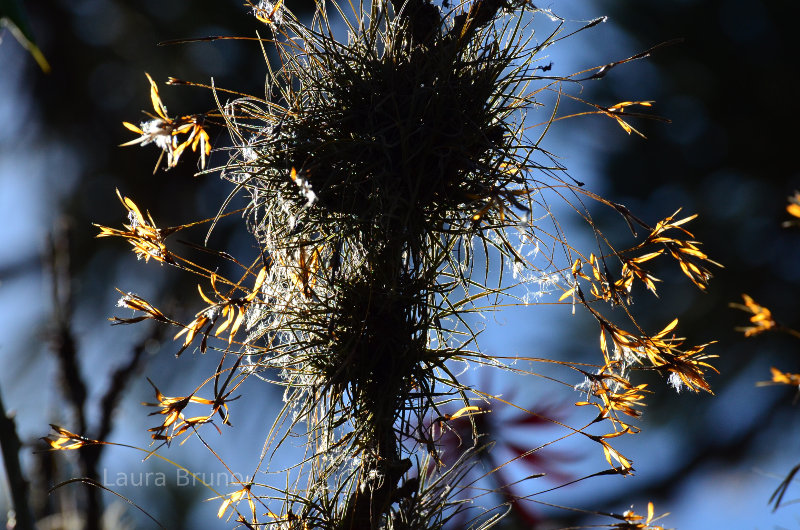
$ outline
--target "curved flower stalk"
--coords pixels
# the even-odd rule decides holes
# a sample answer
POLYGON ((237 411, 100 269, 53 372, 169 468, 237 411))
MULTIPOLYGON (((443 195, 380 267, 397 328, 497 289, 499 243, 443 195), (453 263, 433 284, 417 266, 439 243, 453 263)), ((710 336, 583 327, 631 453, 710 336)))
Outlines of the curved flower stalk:
MULTIPOLYGON (((658 280, 647 268, 659 256, 673 257, 692 282, 704 289, 713 264, 684 226, 695 217, 669 217, 651 227, 618 204, 586 191, 539 143, 558 116, 558 103, 572 83, 599 78, 616 65, 646 56, 650 51, 567 77, 544 75, 552 66, 541 62, 542 52, 560 40, 563 20, 543 39, 533 33, 532 20, 543 12, 526 1, 480 0, 441 8, 424 0, 391 0, 345 10, 344 4, 318 3, 311 24, 300 23, 281 1, 251 3, 252 13, 271 33, 278 66, 268 65, 269 96, 260 98, 211 87, 219 109, 194 116, 170 119, 150 76, 153 122, 125 126, 141 136, 127 144, 156 143, 174 167, 185 148, 200 149, 202 166, 210 150, 202 116, 221 117, 234 145, 221 173, 248 202, 245 219, 262 255, 248 266, 221 251, 215 255, 242 266, 242 277, 235 282, 180 257, 163 243, 166 235, 127 198, 120 197, 132 220, 123 231, 101 227, 101 236, 120 236, 132 243, 137 254, 199 274, 211 282, 213 298, 199 288, 204 305, 186 325, 134 294, 123 297, 122 305, 142 313, 117 324, 151 319, 179 327, 180 353, 201 337, 200 351, 220 354, 218 369, 200 387, 214 379, 213 398, 156 396, 164 418, 153 438, 167 442, 184 432, 197 433, 218 412, 227 424, 230 390, 252 375, 285 386, 285 404, 266 441, 273 450, 293 434, 305 434, 308 454, 298 471, 306 486, 283 490, 283 500, 266 486, 250 482, 224 497, 219 512, 246 527, 365 529, 441 528, 469 511, 469 527, 489 528, 523 495, 509 495, 505 484, 498 487, 499 507, 479 507, 470 470, 493 448, 481 441, 498 423, 479 419, 487 404, 512 407, 521 415, 541 419, 562 430, 557 439, 577 436, 598 446, 610 468, 598 474, 631 474, 633 462, 611 446, 614 438, 639 432, 633 424, 648 388, 629 379, 635 370, 654 370, 668 376, 674 387, 708 391, 706 345, 681 350, 684 339, 673 336, 677 319, 654 335, 641 330, 628 306, 638 286, 655 293, 658 280), (472 315, 545 300, 583 306, 601 326, 601 353, 594 365, 539 357, 520 357, 481 352, 472 315), (565 390, 586 392, 576 405, 597 407, 598 416, 580 427, 527 409, 464 380, 460 366, 503 369, 565 390), (594 200, 619 212, 632 229, 640 226, 649 234, 631 249, 617 250, 591 222, 584 200, 594 200), (587 251, 572 247, 552 203, 561 201, 584 220, 598 243, 587 251), (444 462, 442 432, 420 427, 460 417, 470 425, 444 462), (531 127, 526 119, 547 97, 557 99, 542 127, 531 127), (190 403, 212 406, 210 414, 184 419, 181 409, 190 403), (621 306, 628 331, 604 314, 604 306, 621 306), (340 37, 329 15, 334 12, 345 34, 340 37), (220 103, 220 93, 237 97, 220 103), (543 371, 513 364, 522 361, 543 371), (265 516, 256 508, 270 504, 265 516)), ((591 106, 586 113, 610 117, 631 134, 631 108, 652 105, 646 101, 591 106)), ((646 518, 630 512, 616 517, 632 528, 650 528, 653 507, 646 518)), ((513 446, 516 461, 531 462, 537 449, 513 446)), ((250 476, 264 469, 263 456, 250 476)), ((173 79, 170 84, 198 85, 173 79)))

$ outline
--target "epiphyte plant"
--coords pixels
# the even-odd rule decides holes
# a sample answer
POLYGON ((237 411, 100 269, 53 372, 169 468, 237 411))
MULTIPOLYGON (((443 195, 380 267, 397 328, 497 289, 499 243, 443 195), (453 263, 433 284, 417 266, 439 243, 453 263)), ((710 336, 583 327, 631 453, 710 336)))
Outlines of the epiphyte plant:
MULTIPOLYGON (((524 0, 479 0, 440 7, 425 0, 360 3, 317 3, 310 23, 302 23, 283 4, 264 1, 249 7, 271 36, 255 39, 272 48, 275 61, 267 61, 267 94, 262 97, 171 78, 168 84, 208 86, 218 104, 215 111, 170 119, 155 81, 148 76, 155 113, 147 123, 125 126, 139 136, 127 144, 156 144, 173 168, 189 148, 200 153, 202 174, 217 170, 233 187, 220 212, 224 216, 236 195, 246 198, 242 218, 261 249, 257 258, 246 264, 221 251, 218 255, 241 267, 240 277, 228 279, 179 255, 167 237, 190 224, 161 230, 130 198, 119 195, 131 221, 123 230, 101 227, 101 235, 127 238, 139 256, 205 276, 210 286, 198 288, 203 305, 187 325, 135 294, 124 294, 120 305, 137 311, 133 318, 114 317, 117 324, 153 320, 176 327, 181 352, 194 346, 219 356, 217 371, 185 397, 166 397, 156 389, 161 424, 151 429, 154 440, 167 444, 179 436, 198 436, 218 415, 224 425, 238 413, 230 395, 250 376, 284 386, 284 403, 266 443, 277 447, 301 433, 308 452, 283 492, 255 479, 222 496, 219 517, 232 516, 243 527, 358 529, 440 528, 469 511, 472 528, 490 527, 504 516, 509 503, 527 501, 500 494, 500 508, 464 501, 489 495, 467 479, 480 454, 493 448, 473 417, 504 405, 537 417, 536 412, 463 380, 462 365, 511 371, 578 394, 576 405, 597 408, 597 416, 576 427, 545 417, 564 431, 563 437, 581 437, 599 446, 613 474, 630 475, 633 463, 610 445, 614 438, 634 434, 648 387, 630 380, 637 370, 657 371, 677 389, 709 392, 707 344, 686 348, 674 334, 677 318, 654 334, 643 331, 630 312, 631 297, 638 285, 655 293, 657 280, 647 268, 657 257, 671 256, 694 284, 705 289, 713 264, 684 226, 695 217, 670 216, 651 226, 623 207, 584 188, 540 144, 548 128, 559 119, 558 104, 563 98, 589 105, 584 113, 609 116, 631 134, 631 108, 652 106, 648 101, 590 105, 569 93, 569 85, 602 77, 613 67, 648 53, 567 76, 552 76, 542 53, 563 38, 564 21, 524 0), (530 305, 545 298, 586 309, 600 327, 600 355, 594 365, 547 357, 490 354, 479 349, 473 316, 513 304, 530 305), (631 228, 646 232, 640 243, 625 250, 615 248, 593 224, 584 201, 594 201, 618 211, 631 228), (585 252, 570 245, 552 204, 561 200, 595 236, 596 247, 585 252), (457 446, 440 442, 449 421, 464 417, 472 419, 472 438, 457 446), (224 126, 232 141, 212 154, 207 127, 224 126), (555 27, 543 39, 532 30, 535 18, 545 16, 555 27), (191 404, 210 407, 207 414, 186 418, 183 410, 191 404), (561 378, 536 372, 537 363, 563 370, 561 378), (603 306, 618 307, 627 324, 604 315, 603 306), (529 125, 532 113, 547 112, 540 126, 529 125), (206 168, 207 161, 226 158, 219 168, 206 168), (211 398, 197 396, 213 382, 211 398)), ((633 528, 654 528, 652 504, 646 518, 631 511, 612 516, 633 528)), ((247 476, 257 477, 267 464, 261 456, 247 476)))

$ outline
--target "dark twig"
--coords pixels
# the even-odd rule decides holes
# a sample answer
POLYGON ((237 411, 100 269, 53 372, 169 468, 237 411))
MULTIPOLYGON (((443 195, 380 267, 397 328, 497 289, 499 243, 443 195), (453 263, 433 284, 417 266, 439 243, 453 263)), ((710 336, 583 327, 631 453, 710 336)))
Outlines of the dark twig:
MULTIPOLYGON (((72 328, 72 297, 68 234, 64 223, 51 239, 48 260, 52 281, 52 293, 56 327, 53 349, 57 359, 64 392, 75 415, 78 432, 103 441, 111 433, 113 412, 131 378, 140 366, 149 344, 161 340, 164 327, 156 327, 134 347, 127 362, 115 370, 111 377, 107 388, 100 400, 100 419, 94 434, 90 434, 85 409, 87 394, 87 387, 80 370, 77 343, 72 328)), ((87 503, 84 512, 87 529, 100 529, 103 510, 99 488, 86 487, 87 503)), ((98 468, 104 446, 100 444, 89 446, 78 452, 82 473, 91 481, 95 481, 99 475, 98 468)))
POLYGON ((20 466, 19 455, 21 443, 17 434, 15 422, 12 415, 7 415, 1 393, 0 396, 0 449, 2 449, 3 460, 11 494, 16 523, 15 528, 22 530, 31 530, 35 527, 28 497, 28 483, 25 479, 20 466))
POLYGON ((100 422, 92 438, 100 440, 105 440, 111 432, 113 412, 129 382, 139 369, 144 355, 147 351, 150 344, 159 343, 166 328, 162 326, 154 326, 151 332, 138 343, 133 348, 127 363, 117 368, 112 375, 107 388, 100 401, 101 405, 100 422))
POLYGON ((79 432, 86 432, 87 425, 84 409, 87 396, 87 390, 81 375, 77 355, 77 344, 72 329, 72 316, 73 302, 71 288, 71 277, 67 221, 62 220, 60 225, 50 239, 47 260, 52 282, 52 298, 55 326, 52 337, 52 349, 57 359, 64 393, 73 411, 79 432))
MULTIPOLYGON (((63 391, 75 416, 78 432, 86 433, 88 428, 85 413, 85 406, 87 395, 87 388, 81 374, 77 354, 77 344, 72 328, 72 316, 73 303, 71 287, 72 283, 70 265, 69 240, 69 226, 63 218, 49 242, 48 263, 51 275, 54 317, 56 329, 53 335, 52 348, 57 360, 63 391)), ((102 502, 98 490, 94 488, 85 488, 86 504, 83 511, 87 530, 101 530, 102 502)), ((97 476, 96 463, 100 458, 93 455, 94 451, 83 451, 78 453, 83 474, 94 480, 97 476)))

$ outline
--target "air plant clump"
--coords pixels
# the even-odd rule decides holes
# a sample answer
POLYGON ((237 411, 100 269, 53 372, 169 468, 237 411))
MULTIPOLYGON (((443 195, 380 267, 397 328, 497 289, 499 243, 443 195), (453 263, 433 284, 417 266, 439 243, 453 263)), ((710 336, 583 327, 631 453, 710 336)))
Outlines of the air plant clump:
MULTIPOLYGON (((640 430, 624 417, 637 418, 648 386, 628 380, 634 370, 654 370, 668 376, 675 387, 711 391, 703 375, 710 367, 704 345, 682 349, 683 339, 671 335, 678 320, 651 336, 639 327, 628 309, 635 283, 655 293, 657 279, 646 268, 655 257, 672 256, 689 279, 703 289, 710 277, 709 260, 683 226, 694 217, 670 217, 651 227, 621 206, 587 191, 540 147, 541 136, 558 117, 554 107, 538 130, 529 126, 525 116, 541 104, 540 95, 567 97, 562 85, 600 77, 621 61, 567 77, 546 77, 541 52, 558 41, 563 22, 544 38, 535 37, 532 23, 542 12, 527 1, 482 0, 441 8, 424 0, 391 1, 356 6, 349 14, 338 4, 318 3, 312 22, 303 25, 281 2, 253 5, 253 14, 270 29, 279 67, 268 64, 268 95, 262 98, 211 87, 215 94, 239 94, 213 112, 171 120, 151 78, 151 95, 161 128, 125 126, 142 137, 127 144, 155 143, 175 166, 186 147, 199 148, 203 169, 208 155, 206 129, 216 118, 225 125, 234 143, 220 172, 247 201, 245 219, 262 252, 249 266, 220 253, 242 267, 241 278, 229 280, 178 255, 166 238, 185 226, 160 229, 128 197, 120 198, 133 217, 125 231, 101 227, 101 236, 123 236, 139 255, 207 277, 214 294, 198 286, 205 307, 186 325, 136 295, 126 294, 120 304, 140 312, 135 318, 114 318, 116 324, 150 319, 177 327, 182 352, 200 338, 200 352, 220 351, 219 369, 179 403, 211 405, 210 414, 188 419, 156 390, 165 420, 152 437, 167 444, 176 433, 193 435, 218 413, 225 424, 236 411, 229 395, 248 377, 258 377, 284 386, 285 405, 272 427, 306 435, 309 452, 301 471, 307 486, 285 492, 281 508, 265 507, 277 501, 270 487, 251 482, 223 498, 220 518, 230 511, 246 528, 267 523, 284 528, 438 528, 480 505, 470 503, 471 469, 491 447, 474 416, 506 403, 493 393, 462 381, 457 363, 484 365, 534 377, 540 373, 511 365, 517 359, 566 369, 564 387, 582 392, 578 404, 596 407, 598 416, 575 428, 516 404, 516 409, 599 445, 613 473, 631 474, 632 462, 613 448, 608 440, 640 430), (583 305, 599 323, 602 355, 595 366, 547 358, 493 355, 480 351, 468 316, 514 302, 519 285, 544 297, 557 290, 562 304, 583 305), (600 201, 649 234, 627 251, 615 249, 591 222, 582 199, 600 201), (565 200, 597 235, 597 247, 589 253, 571 247, 549 205, 553 198, 565 200), (471 439, 456 447, 440 439, 449 421, 462 416, 471 421, 471 439), (624 307, 630 326, 627 331, 601 313, 602 304, 624 307), (213 380, 213 398, 196 396, 213 380), (338 26, 329 20, 329 9, 338 12, 338 26), (607 425, 605 435, 589 426, 607 425), (246 498, 248 510, 236 507, 246 498)), ((583 112, 610 116, 630 134, 626 109, 651 102, 624 102, 583 112)), ((475 528, 492 526, 508 510, 481 508, 468 523, 475 528)), ((520 502, 504 485, 500 505, 520 502)), ((627 522, 645 520, 628 511, 616 518, 627 522)), ((270 434, 275 446, 288 438, 270 434)))
MULTIPOLYGON (((478 355, 465 349, 472 339, 469 331, 457 342, 452 336, 431 345, 431 334, 455 334, 460 330, 443 328, 444 319, 458 314, 464 291, 487 290, 465 272, 475 267, 476 243, 489 245, 512 258, 504 229, 517 227, 533 205, 526 203, 534 190, 524 176, 533 169, 533 146, 525 144, 521 111, 532 99, 523 92, 536 70, 530 56, 538 50, 525 27, 523 6, 499 28, 489 24, 513 5, 488 6, 484 1, 455 17, 442 17, 437 7, 427 3, 374 6, 351 24, 347 42, 337 41, 322 7, 311 28, 294 23, 286 14, 275 32, 288 38, 280 50, 282 69, 272 73, 273 86, 279 87, 281 105, 250 99, 235 101, 224 108, 243 153, 224 170, 252 196, 251 223, 273 264, 273 277, 267 286, 266 304, 253 337, 270 337, 271 349, 248 352, 252 370, 280 367, 296 417, 308 420, 312 438, 329 438, 332 426, 347 424, 344 454, 359 463, 333 490, 346 492, 340 509, 328 517, 344 529, 400 525, 392 506, 417 492, 419 479, 405 474, 413 465, 408 456, 422 447, 436 453, 436 441, 414 428, 461 387, 448 370, 446 361, 478 355)), ((310 474, 327 485, 339 463, 332 469, 316 469, 310 474)), ((330 453, 330 443, 323 443, 319 452, 330 453)))

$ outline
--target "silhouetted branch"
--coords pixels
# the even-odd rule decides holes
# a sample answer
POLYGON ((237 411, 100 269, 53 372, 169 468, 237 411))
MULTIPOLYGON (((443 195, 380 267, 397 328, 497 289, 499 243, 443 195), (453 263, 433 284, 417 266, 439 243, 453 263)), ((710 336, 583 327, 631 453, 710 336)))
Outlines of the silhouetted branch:
POLYGON ((11 494, 16 524, 15 528, 22 530, 31 530, 35 528, 33 518, 28 499, 28 484, 22 472, 19 460, 19 454, 21 443, 17 435, 15 422, 12 415, 7 415, 1 393, 0 395, 0 449, 2 449, 3 460, 11 494))
POLYGON ((75 337, 72 331, 72 312, 73 306, 67 221, 62 219, 49 241, 48 253, 46 259, 51 278, 52 299, 55 327, 51 339, 51 346, 57 360, 64 394, 75 415, 77 425, 76 431, 86 433, 87 423, 84 410, 87 394, 87 390, 80 372, 80 368, 77 358, 77 346, 75 337))

